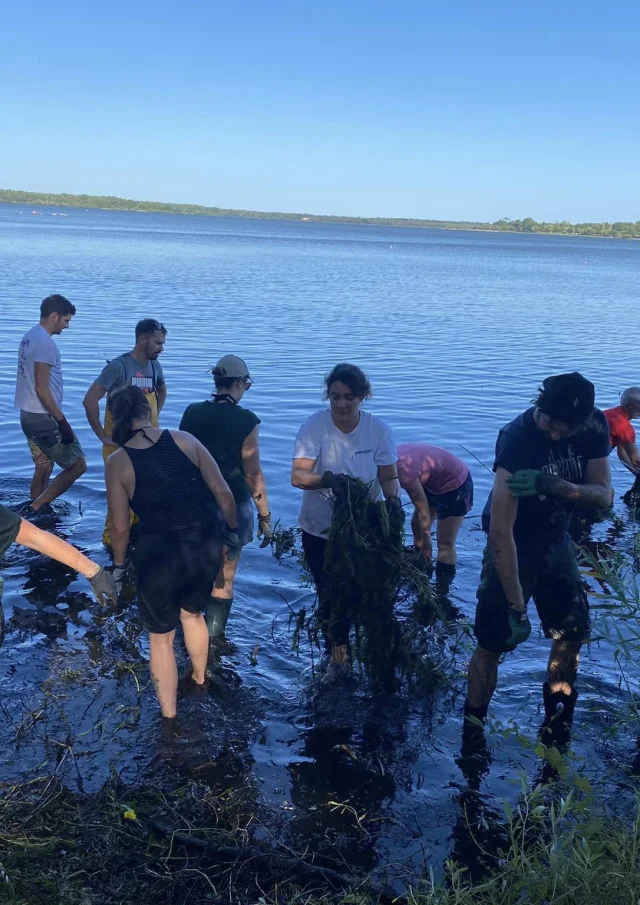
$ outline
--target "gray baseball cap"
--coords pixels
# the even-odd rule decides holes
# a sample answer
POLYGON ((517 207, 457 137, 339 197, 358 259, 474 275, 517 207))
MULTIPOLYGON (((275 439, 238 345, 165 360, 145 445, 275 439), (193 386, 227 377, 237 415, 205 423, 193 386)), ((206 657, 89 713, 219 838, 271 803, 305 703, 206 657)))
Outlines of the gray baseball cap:
POLYGON ((214 376, 232 378, 236 379, 241 378, 247 378, 251 379, 247 364, 244 360, 237 356, 232 354, 226 354, 217 362, 213 369, 214 376))

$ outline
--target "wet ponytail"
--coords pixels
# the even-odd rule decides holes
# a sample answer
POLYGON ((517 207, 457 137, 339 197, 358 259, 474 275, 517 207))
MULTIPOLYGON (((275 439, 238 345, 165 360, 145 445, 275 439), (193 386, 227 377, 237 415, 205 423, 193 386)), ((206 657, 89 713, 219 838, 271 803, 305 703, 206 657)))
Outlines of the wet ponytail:
POLYGON ((132 386, 123 388, 112 395, 108 403, 113 422, 112 437, 117 446, 122 446, 130 439, 132 431, 132 421, 136 419, 151 419, 151 410, 144 393, 139 387, 132 386))

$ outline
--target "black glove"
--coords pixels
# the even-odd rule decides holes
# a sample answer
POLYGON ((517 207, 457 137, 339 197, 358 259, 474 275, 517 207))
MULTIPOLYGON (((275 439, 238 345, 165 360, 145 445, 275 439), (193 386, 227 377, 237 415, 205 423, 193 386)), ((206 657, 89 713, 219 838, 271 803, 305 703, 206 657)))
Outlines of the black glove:
POLYGON ((234 561, 239 558, 242 548, 238 534, 238 528, 232 528, 227 524, 225 523, 220 534, 222 543, 228 548, 225 555, 229 561, 234 561))
POLYGON ((273 535, 273 530, 271 524, 271 513, 269 513, 265 516, 258 517, 258 528, 257 533, 258 539, 263 538, 260 548, 264 548, 271 543, 273 535))
POLYGON ((72 443, 74 439, 74 431, 64 415, 61 419, 57 420, 57 424, 60 432, 61 438, 60 442, 65 445, 68 445, 72 443))
POLYGON ((322 476, 319 487, 323 489, 328 489, 335 493, 338 490, 345 489, 349 481, 349 476, 342 474, 335 474, 330 471, 325 471, 322 476))
POLYGON ((118 599, 118 587, 114 575, 101 567, 96 575, 88 579, 92 587, 95 596, 99 604, 103 606, 108 605, 116 606, 118 599))

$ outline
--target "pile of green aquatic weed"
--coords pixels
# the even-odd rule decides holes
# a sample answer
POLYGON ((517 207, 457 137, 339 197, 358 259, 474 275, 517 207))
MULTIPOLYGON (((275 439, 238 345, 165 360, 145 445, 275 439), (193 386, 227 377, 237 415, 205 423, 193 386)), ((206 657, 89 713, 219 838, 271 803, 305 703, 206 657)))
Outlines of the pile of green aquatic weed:
POLYGON ((326 611, 330 613, 330 620, 345 619, 355 628, 356 655, 374 684, 389 690, 394 687, 396 675, 404 676, 410 681, 415 678, 424 664, 424 656, 416 649, 415 634, 397 616, 407 602, 420 609, 422 624, 434 621, 442 616, 442 610, 421 557, 404 546, 404 514, 400 507, 389 509, 385 503, 371 498, 368 485, 358 479, 351 478, 334 493, 332 521, 325 553, 325 568, 326 580, 319 592, 326 602, 326 611))

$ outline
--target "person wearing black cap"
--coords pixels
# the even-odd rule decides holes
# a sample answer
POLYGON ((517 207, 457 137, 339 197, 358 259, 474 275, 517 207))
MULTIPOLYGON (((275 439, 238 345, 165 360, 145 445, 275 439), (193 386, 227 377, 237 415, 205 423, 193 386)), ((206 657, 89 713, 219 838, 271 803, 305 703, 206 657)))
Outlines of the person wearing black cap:
MULTIPOLYGON (((244 546, 253 540, 254 522, 253 507, 258 510, 258 538, 262 538, 261 548, 269 545, 272 534, 271 517, 265 480, 260 461, 259 440, 260 419, 252 412, 239 404, 245 393, 253 384, 246 362, 234 354, 225 354, 212 369, 216 392, 210 399, 189 405, 182 416, 180 428, 196 437, 212 455, 232 492, 236 503, 240 544, 244 546)), ((211 637, 219 637, 224 634, 233 601, 235 575, 239 562, 239 556, 234 559, 224 556, 206 612, 206 622, 211 637)))
POLYGON ((594 407, 594 386, 580 374, 576 372, 545 378, 535 404, 500 430, 496 445, 494 486, 483 514, 483 527, 488 535, 477 599, 475 632, 478 643, 469 666, 469 686, 464 715, 484 720, 497 682, 498 663, 502 654, 526 640, 532 630, 527 616, 527 601, 533 597, 545 635, 553 640, 543 692, 547 724, 567 728, 571 723, 577 695, 574 687, 581 645, 589 638, 590 624, 587 598, 578 569, 575 549, 567 531, 574 504, 586 508, 607 508, 612 497, 609 461, 610 448, 608 427, 603 413, 594 407))

